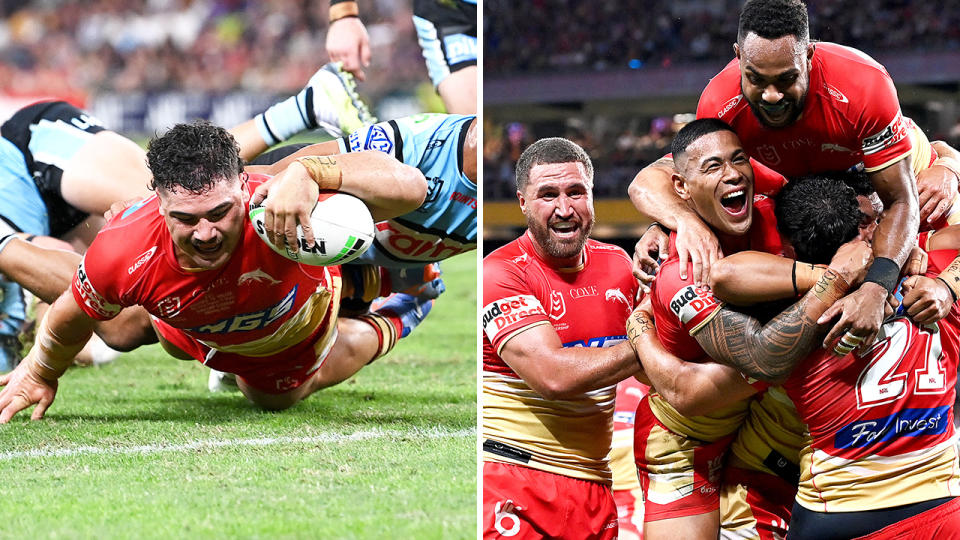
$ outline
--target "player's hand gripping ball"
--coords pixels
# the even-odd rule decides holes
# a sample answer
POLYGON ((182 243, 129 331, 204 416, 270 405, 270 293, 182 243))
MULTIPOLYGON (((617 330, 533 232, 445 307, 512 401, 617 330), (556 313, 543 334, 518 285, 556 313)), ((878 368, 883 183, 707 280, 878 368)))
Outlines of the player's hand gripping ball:
POLYGON ((280 255, 291 260, 314 266, 327 266, 344 264, 355 259, 367 250, 372 243, 375 231, 373 220, 369 210, 361 200, 349 194, 333 191, 325 191, 320 193, 319 199, 311 214, 310 219, 316 241, 314 246, 308 247, 304 238, 301 227, 297 225, 298 252, 293 252, 285 245, 281 249, 269 241, 264 225, 263 218, 265 201, 250 207, 249 215, 258 236, 280 255))

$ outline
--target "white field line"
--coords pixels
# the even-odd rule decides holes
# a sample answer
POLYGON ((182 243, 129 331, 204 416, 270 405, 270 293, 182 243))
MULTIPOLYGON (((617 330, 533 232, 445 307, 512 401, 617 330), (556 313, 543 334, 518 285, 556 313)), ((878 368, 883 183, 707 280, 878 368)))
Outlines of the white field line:
POLYGON ((0 452, 0 461, 36 457, 67 457, 81 455, 109 455, 152 454, 164 452, 182 452, 208 448, 257 447, 294 444, 341 443, 390 438, 440 439, 476 437, 476 429, 472 428, 453 431, 439 428, 425 429, 418 428, 409 431, 389 430, 376 430, 360 431, 348 434, 338 433, 328 433, 314 436, 296 437, 268 437, 260 438, 188 441, 178 444, 162 444, 131 446, 80 446, 65 448, 48 448, 17 451, 0 452))

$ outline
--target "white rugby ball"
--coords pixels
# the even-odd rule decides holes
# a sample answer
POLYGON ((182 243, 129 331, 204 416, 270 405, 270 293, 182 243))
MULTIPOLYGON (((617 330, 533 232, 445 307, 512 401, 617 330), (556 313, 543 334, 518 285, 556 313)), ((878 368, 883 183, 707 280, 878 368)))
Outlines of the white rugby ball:
POLYGON ((291 260, 314 266, 327 266, 344 264, 357 258, 369 248, 372 243, 375 233, 374 222, 369 210, 361 200, 349 194, 333 191, 323 191, 320 195, 311 215, 310 219, 316 242, 314 246, 307 248, 300 225, 297 226, 298 252, 292 252, 285 244, 281 249, 269 241, 263 222, 264 202, 250 207, 249 215, 257 235, 278 254, 291 260))

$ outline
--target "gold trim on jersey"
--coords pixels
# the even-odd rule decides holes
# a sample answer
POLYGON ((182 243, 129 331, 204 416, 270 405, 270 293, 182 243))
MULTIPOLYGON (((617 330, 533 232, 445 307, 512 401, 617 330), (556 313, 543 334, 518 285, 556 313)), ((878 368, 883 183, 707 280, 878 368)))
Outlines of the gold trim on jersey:
POLYGON ((658 420, 674 433, 703 441, 712 442, 731 434, 741 426, 746 418, 752 398, 748 398, 716 410, 706 415, 687 417, 682 415, 654 390, 649 395, 649 402, 651 410, 658 420))
POLYGON ((858 460, 851 460, 835 457, 820 450, 805 449, 801 455, 801 477, 796 501, 809 510, 820 512, 846 512, 882 509, 945 497, 960 496, 960 464, 955 440, 951 439, 934 447, 894 456, 868 456, 858 460))
POLYGON ((741 539, 748 540, 761 540, 757 528, 758 522, 747 499, 748 492, 747 487, 739 483, 729 484, 725 482, 720 486, 720 513, 721 529, 719 538, 723 540, 741 539))
POLYGON ((551 324, 546 320, 535 322, 512 331, 507 334, 503 339, 499 347, 497 347, 496 354, 501 357, 503 348, 509 341, 511 339, 517 335, 522 332, 538 326, 546 324, 551 324))
POLYGON ((714 318, 725 305, 723 301, 717 298, 717 304, 715 309, 702 321, 694 327, 689 330, 689 335, 693 337, 697 333, 708 323, 714 318))
POLYGON ((804 445, 804 435, 807 427, 802 421, 792 401, 781 387, 770 387, 759 399, 753 400, 750 404, 749 414, 740 429, 730 448, 730 464, 741 468, 775 474, 763 463, 772 449, 795 465, 799 463, 799 455, 804 445))
POLYGON ((634 456, 634 430, 630 428, 614 430, 612 440, 611 450, 609 456, 609 462, 613 477, 613 490, 629 490, 641 488, 634 456))
POLYGON ((207 346, 221 352, 253 357, 263 357, 272 356, 304 341, 325 322, 328 309, 331 309, 327 328, 315 344, 315 348, 325 346, 335 332, 342 284, 340 276, 330 276, 329 272, 324 269, 331 287, 327 288, 320 284, 295 314, 282 324, 271 334, 252 341, 229 345, 221 345, 209 340, 197 340, 207 346))
POLYGON ((612 475, 608 462, 612 438, 615 385, 585 393, 576 398, 564 400, 548 400, 533 390, 520 378, 484 371, 483 376, 483 398, 482 431, 484 438, 503 443, 530 455, 529 461, 520 461, 486 451, 482 454, 484 461, 524 465, 536 469, 573 478, 611 484, 612 475))
POLYGON ((933 153, 933 149, 928 139, 921 129, 910 119, 911 125, 908 131, 912 146, 911 155, 911 168, 915 177, 922 171, 930 167, 930 164, 933 153))

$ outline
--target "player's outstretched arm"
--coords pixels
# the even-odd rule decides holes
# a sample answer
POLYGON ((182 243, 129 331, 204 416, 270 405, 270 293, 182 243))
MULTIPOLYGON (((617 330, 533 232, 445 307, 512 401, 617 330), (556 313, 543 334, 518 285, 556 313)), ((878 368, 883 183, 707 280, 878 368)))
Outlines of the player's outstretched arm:
POLYGON ((847 332, 864 347, 872 346, 883 320, 887 297, 897 284, 901 268, 910 254, 919 225, 918 201, 915 181, 907 159, 902 159, 891 165, 869 174, 874 187, 886 207, 873 237, 873 243, 875 258, 863 284, 825 313, 819 322, 823 324, 839 314, 839 318, 823 341, 825 347, 847 332))
POLYGON ((622 343, 612 347, 595 348, 591 347, 563 347, 559 337, 550 324, 541 324, 523 330, 512 337, 502 346, 500 356, 531 388, 546 399, 555 400, 567 399, 589 391, 613 385, 641 371, 641 367, 629 343, 622 343))
POLYGON ((347 154, 303 157, 294 161, 274 179, 258 187, 250 204, 255 204, 265 199, 264 226, 275 242, 282 236, 286 236, 289 245, 296 246, 296 225, 301 224, 306 242, 311 245, 314 240, 309 218, 320 189, 341 191, 356 196, 365 202, 375 221, 381 221, 413 211, 422 204, 426 196, 427 183, 422 173, 416 168, 403 164, 387 154, 376 151, 365 151, 347 154))
POLYGON ((799 362, 808 354, 823 331, 816 322, 862 275, 871 257, 870 247, 858 239, 842 246, 831 262, 831 267, 824 273, 811 290, 798 301, 765 324, 761 324, 756 318, 729 306, 722 307, 694 336, 707 354, 715 360, 730 364, 746 375, 766 382, 779 383, 785 380, 799 362))
POLYGON ((769 301, 793 298, 807 292, 819 279, 826 270, 826 266, 818 266, 763 252, 745 251, 729 255, 719 260, 712 266, 709 283, 716 296, 725 302, 736 305, 745 306, 769 301))
POLYGON ((703 415, 753 395, 756 391, 737 370, 728 365, 712 362, 687 362, 677 357, 663 347, 656 334, 653 315, 649 302, 645 302, 633 312, 627 323, 627 335, 634 350, 643 365, 643 372, 650 383, 665 400, 681 414, 688 417, 703 415))
POLYGON ((708 279, 711 265, 722 256, 718 241, 713 233, 676 193, 673 187, 672 177, 674 170, 672 158, 664 157, 641 170, 635 177, 628 189, 629 197, 638 211, 677 233, 676 248, 680 260, 681 278, 686 279, 687 260, 693 262, 693 278, 696 283, 703 283, 708 279))
POLYGON ((0 378, 0 386, 4 387, 0 394, 0 423, 6 423, 18 412, 32 405, 37 405, 30 419, 41 419, 55 397, 60 376, 67 370, 76 354, 83 348, 93 331, 95 321, 83 312, 75 300, 71 291, 67 290, 51 307, 38 329, 35 343, 27 357, 11 372, 0 378))

